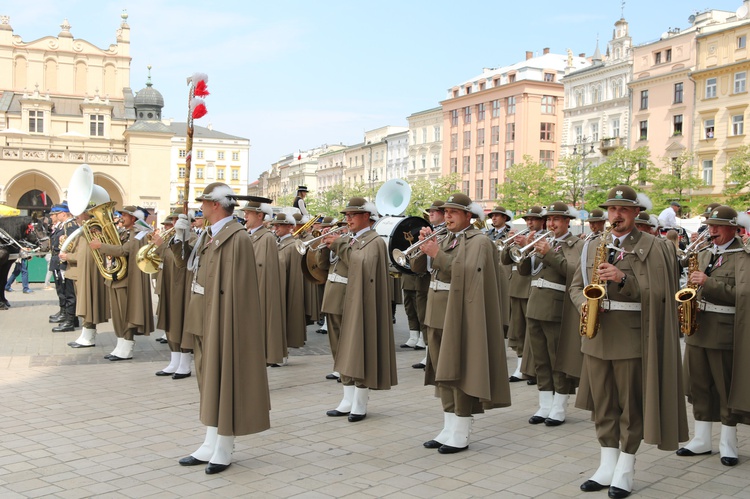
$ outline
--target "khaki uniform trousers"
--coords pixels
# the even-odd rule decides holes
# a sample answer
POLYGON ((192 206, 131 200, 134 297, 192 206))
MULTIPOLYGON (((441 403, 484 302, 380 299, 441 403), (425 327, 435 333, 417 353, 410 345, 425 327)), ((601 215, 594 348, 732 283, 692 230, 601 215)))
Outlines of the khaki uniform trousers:
POLYGON ((718 421, 727 426, 736 426, 738 419, 728 408, 728 398, 731 386, 734 351, 726 349, 712 349, 686 344, 685 349, 685 361, 689 374, 686 379, 689 386, 690 400, 693 406, 694 418, 698 421, 718 421))
POLYGON ((127 307, 128 293, 126 287, 113 288, 109 288, 111 316, 116 337, 131 341, 133 340, 135 334, 136 328, 131 326, 127 320, 127 307))
POLYGON ((571 394, 575 393, 574 385, 563 372, 554 370, 561 326, 560 322, 545 321, 527 318, 526 341, 530 342, 531 350, 534 360, 538 391, 553 391, 560 394, 571 394))

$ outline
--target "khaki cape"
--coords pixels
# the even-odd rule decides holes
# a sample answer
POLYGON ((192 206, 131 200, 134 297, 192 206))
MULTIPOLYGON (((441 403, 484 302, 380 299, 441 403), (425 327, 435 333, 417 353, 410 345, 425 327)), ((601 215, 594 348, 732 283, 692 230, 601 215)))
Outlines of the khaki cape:
POLYGON ((282 295, 280 262, 276 236, 265 227, 261 227, 250 235, 254 251, 258 282, 260 290, 260 307, 261 321, 265 324, 266 338, 266 360, 267 364, 280 363, 287 354, 285 346, 284 313, 282 306, 283 299, 282 295))

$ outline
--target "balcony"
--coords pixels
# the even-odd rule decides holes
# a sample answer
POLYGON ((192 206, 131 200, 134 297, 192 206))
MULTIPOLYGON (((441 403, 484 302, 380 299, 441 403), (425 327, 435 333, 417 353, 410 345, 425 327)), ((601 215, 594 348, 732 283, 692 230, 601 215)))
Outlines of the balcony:
POLYGON ((615 137, 613 138, 605 138, 600 141, 600 151, 606 154, 606 151, 614 150, 622 146, 622 137, 615 137))

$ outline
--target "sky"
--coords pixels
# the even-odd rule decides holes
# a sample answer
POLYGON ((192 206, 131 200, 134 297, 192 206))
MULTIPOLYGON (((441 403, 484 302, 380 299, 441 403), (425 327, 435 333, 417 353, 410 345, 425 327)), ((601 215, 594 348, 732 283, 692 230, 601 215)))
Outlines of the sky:
POLYGON ((208 115, 195 124, 251 140, 249 178, 251 182, 283 156, 326 144, 355 144, 362 141, 365 131, 388 125, 407 126, 408 115, 436 107, 447 97, 447 89, 482 73, 482 69, 508 65, 525 59, 526 50, 540 55, 546 46, 554 53, 593 54, 598 39, 602 54, 623 11, 635 45, 655 41, 670 28, 687 28, 689 15, 710 9, 736 11, 743 0, 580 0, 576 2, 484 0, 465 2, 438 0, 382 0, 374 3, 355 0, 226 0, 222 1, 166 0, 35 0, 31 2, 0 0, 0 16, 9 16, 13 32, 25 42, 59 34, 63 18, 68 20, 73 36, 105 49, 115 42, 123 10, 127 12, 131 35, 131 87, 135 93, 145 87, 149 65, 154 86, 166 99, 162 117, 186 121, 188 93, 185 78, 198 71, 209 75, 208 115))

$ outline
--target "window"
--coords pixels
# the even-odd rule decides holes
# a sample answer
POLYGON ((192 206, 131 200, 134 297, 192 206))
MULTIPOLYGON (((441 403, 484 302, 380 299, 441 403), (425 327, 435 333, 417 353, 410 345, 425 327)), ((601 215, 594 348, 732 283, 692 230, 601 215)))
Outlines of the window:
POLYGON ((580 143, 582 140, 583 135, 582 134, 582 126, 579 125, 574 127, 575 142, 580 143))
POLYGON ((434 141, 436 141, 436 142, 441 140, 441 127, 439 126, 434 126, 434 141))
POLYGON ((196 169, 196 179, 203 179, 204 177, 204 169, 203 167, 199 167, 197 168, 196 169))
POLYGON ((217 160, 224 160, 225 158, 225 152, 223 151, 218 151, 217 154, 217 160))
POLYGON ((744 115, 736 115, 732 117, 732 135, 736 136, 740 135, 744 135, 744 115))
POLYGON ((417 132, 416 130, 412 130, 412 144, 416 144, 417 142, 417 132))
POLYGON ((672 51, 671 49, 667 49, 665 52, 665 62, 671 62, 672 51))
POLYGON ((30 110, 29 113, 29 133, 44 133, 44 111, 30 110))
POLYGON ((492 199, 496 199, 497 197, 498 192, 497 185, 498 181, 495 177, 490 179, 489 192, 489 198, 492 199))
POLYGON ((601 90, 599 86, 593 86, 591 92, 592 99, 591 100, 592 104, 598 103, 601 102, 601 90))
POLYGON ((485 129, 483 128, 477 130, 477 147, 483 147, 485 143, 485 129))
POLYGON ((97 137, 104 137, 104 123, 105 119, 104 115, 90 115, 90 136, 97 137))
POLYGON ((499 143, 500 135, 500 127, 498 126, 492 126, 491 129, 491 144, 497 144, 499 143))
POLYGON ((515 114, 516 98, 517 97, 510 97, 506 98, 506 105, 507 113, 508 115, 515 114))
POLYGON ((713 185, 713 160, 703 160, 702 165, 702 180, 705 185, 713 185))
POLYGON ((463 173, 469 173, 470 171, 470 156, 464 156, 463 159, 463 173))
POLYGON ((674 104, 678 104, 683 102, 683 84, 684 83, 680 82, 679 83, 675 83, 674 88, 674 98, 673 102, 674 104))
POLYGON ((704 137, 707 139, 713 139, 714 137, 714 119, 708 119, 704 121, 704 137))
POLYGON ((554 82, 555 80, 555 74, 551 73, 544 73, 544 81, 547 82, 554 82))
POLYGON ((706 91, 705 96, 708 100, 708 98, 715 98, 717 94, 717 78, 708 78, 706 81, 706 91))
POLYGON ((450 150, 457 150, 457 145, 458 140, 457 137, 457 133, 452 133, 451 136, 451 143, 450 150))
POLYGON ((641 92, 640 105, 640 109, 643 110, 648 109, 648 90, 644 90, 642 91, 641 92))
POLYGON ((480 179, 475 181, 475 200, 479 200, 484 199, 483 180, 480 179))
POLYGON ((232 155, 232 161, 239 161, 239 152, 233 152, 232 155))
POLYGON ((231 180, 234 181, 238 181, 239 179, 239 169, 233 168, 231 171, 231 180))
POLYGON ((481 173, 484 169, 484 154, 478 154, 476 157, 476 171, 481 173))
POLYGON ((433 157, 433 169, 437 170, 439 168, 440 164, 440 159, 437 155, 433 157))
POLYGON ((541 110, 542 114, 555 114, 555 97, 551 96, 543 96, 541 103, 541 110))
POLYGON ((422 130, 422 143, 427 143, 428 140, 427 139, 428 136, 426 127, 425 126, 422 130))
POLYGON ((554 123, 541 123, 540 128, 540 139, 543 141, 550 141, 554 140, 554 123))
POLYGON ((612 83, 613 90, 613 98, 617 99, 622 97, 623 95, 623 84, 622 80, 618 80, 612 83))
POLYGON ((511 142, 515 140, 515 123, 508 123, 506 129, 506 142, 511 142))
POLYGON ((599 123, 595 123, 590 125, 591 137, 591 141, 595 142, 599 140, 599 123))
POLYGON ((612 136, 615 137, 619 137, 620 133, 620 122, 619 118, 617 119, 613 119, 611 122, 611 126, 612 136))
POLYGON ((496 118, 500 116, 500 111, 501 107, 500 100, 493 100, 492 103, 492 118, 496 118))
POLYGON ((505 168, 507 169, 512 167, 514 163, 514 152, 515 151, 511 150, 505 152, 505 168))
POLYGON ((225 181, 225 169, 223 168, 217 168, 216 173, 217 171, 217 180, 223 181, 224 179, 225 181))
POLYGON ((184 179, 186 174, 186 167, 183 166, 178 168, 178 178, 184 179))
POLYGON ((516 80, 516 75, 514 74, 510 74, 512 75, 508 75, 508 82, 510 83, 514 83, 516 80))
POLYGON ((457 158, 450 158, 450 172, 453 173, 457 173, 457 158))
POLYGON ((178 188, 178 200, 181 202, 183 202, 185 198, 184 195, 184 188, 178 188))
POLYGON ((673 135, 678 136, 678 135, 682 135, 683 119, 683 115, 675 115, 673 119, 673 135))
POLYGON ((661 64, 661 52, 656 52, 654 55, 654 64, 661 64))
POLYGON ((576 90, 575 95, 576 107, 581 107, 584 105, 583 92, 582 90, 576 90))
POLYGON ((478 106, 477 120, 482 122, 485 118, 485 103, 479 103, 478 106))
POLYGON ((471 118, 472 110, 471 106, 468 106, 464 108, 464 124, 468 124, 471 123, 471 118))
POLYGON ((499 153, 495 152, 494 152, 490 154, 491 170, 495 171, 498 170, 499 162, 499 153))
POLYGON ((204 151, 202 150, 198 150, 196 155, 197 159, 204 159, 204 151))
POLYGON ((554 151, 550 150, 540 150, 540 163, 544 164, 548 168, 552 168, 554 165, 554 151))
POLYGON ((186 158, 186 150, 182 149, 180 149, 178 155, 179 153, 179 158, 186 158))
POLYGON ((470 181, 463 181, 462 184, 462 191, 465 195, 469 196, 470 181))
POLYGON ((746 91, 746 71, 735 73, 734 78, 734 93, 742 93, 746 91))
POLYGON ((645 121, 640 121, 640 131, 639 140, 647 140, 648 132, 648 122, 647 120, 645 121))
POLYGON ((451 125, 453 126, 457 126, 458 124, 458 111, 457 109, 451 111, 451 125))
POLYGON ((463 134, 463 148, 466 149, 471 147, 471 131, 464 131, 463 134))
POLYGON ((737 47, 738 49, 742 49, 746 47, 746 35, 742 35, 737 37, 737 47))

